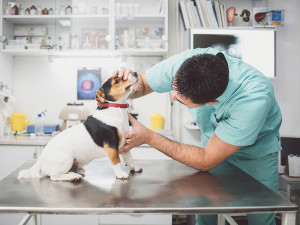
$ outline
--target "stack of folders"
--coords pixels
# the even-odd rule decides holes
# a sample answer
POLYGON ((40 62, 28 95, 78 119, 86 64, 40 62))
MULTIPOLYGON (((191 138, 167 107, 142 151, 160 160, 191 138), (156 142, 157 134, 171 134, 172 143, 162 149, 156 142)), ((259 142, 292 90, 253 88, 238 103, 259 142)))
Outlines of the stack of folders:
POLYGON ((216 0, 180 0, 179 7, 183 21, 185 29, 187 30, 190 28, 226 28, 227 26, 226 12, 224 4, 216 0))

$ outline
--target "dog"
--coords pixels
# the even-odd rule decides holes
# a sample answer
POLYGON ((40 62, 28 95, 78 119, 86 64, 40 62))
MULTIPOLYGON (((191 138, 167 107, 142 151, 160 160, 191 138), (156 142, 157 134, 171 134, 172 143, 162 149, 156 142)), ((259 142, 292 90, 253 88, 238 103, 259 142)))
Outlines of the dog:
MULTIPOLYGON (((135 72, 130 74, 127 80, 123 80, 122 78, 114 77, 109 78, 96 93, 96 98, 98 106, 95 112, 90 116, 84 122, 67 129, 55 136, 44 148, 36 163, 29 169, 20 171, 18 175, 18 179, 38 178, 42 177, 41 173, 49 177, 53 181, 80 181, 84 175, 85 171, 83 167, 93 160, 102 157, 106 152, 111 162, 113 170, 117 179, 127 179, 129 175, 120 168, 120 159, 118 151, 125 143, 124 133, 129 130, 129 123, 127 111, 128 104, 125 104, 128 97, 140 79, 135 72)), ((121 155, 124 161, 129 168, 131 172, 141 172, 142 169, 134 164, 130 151, 121 155)))

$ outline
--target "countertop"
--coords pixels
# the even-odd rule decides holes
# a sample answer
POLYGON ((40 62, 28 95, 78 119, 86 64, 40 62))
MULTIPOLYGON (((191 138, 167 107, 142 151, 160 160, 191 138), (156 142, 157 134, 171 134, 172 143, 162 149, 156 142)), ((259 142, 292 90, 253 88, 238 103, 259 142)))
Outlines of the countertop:
POLYGON ((9 145, 36 146, 44 146, 55 136, 47 135, 39 136, 21 135, 15 135, 17 136, 11 135, 7 135, 9 136, 4 136, 1 138, 0 139, 0 145, 9 145))

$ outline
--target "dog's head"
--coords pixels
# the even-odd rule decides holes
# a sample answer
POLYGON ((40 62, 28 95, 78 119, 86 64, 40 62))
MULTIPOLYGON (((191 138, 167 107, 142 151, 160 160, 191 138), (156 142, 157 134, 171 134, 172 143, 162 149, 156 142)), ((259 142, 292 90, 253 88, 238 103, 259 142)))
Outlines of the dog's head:
POLYGON ((139 81, 138 74, 134 72, 129 75, 127 80, 123 80, 122 78, 114 77, 109 78, 102 86, 101 88, 97 90, 96 95, 96 100, 101 102, 110 101, 115 102, 128 97, 128 96, 132 91, 134 87, 138 82, 139 81))

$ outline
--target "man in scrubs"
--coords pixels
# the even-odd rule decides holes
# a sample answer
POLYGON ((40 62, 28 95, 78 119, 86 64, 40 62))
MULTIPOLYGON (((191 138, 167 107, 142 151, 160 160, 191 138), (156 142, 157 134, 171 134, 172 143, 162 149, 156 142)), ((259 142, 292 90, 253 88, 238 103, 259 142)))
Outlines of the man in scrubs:
MULTIPOLYGON (((277 191, 278 177, 278 153, 281 149, 279 141, 279 130, 281 123, 281 112, 274 96, 274 92, 271 82, 260 72, 253 67, 237 59, 224 54, 212 48, 199 49, 189 50, 171 57, 159 63, 140 75, 140 84, 133 94, 133 98, 139 97, 155 91, 160 93, 173 91, 172 98, 178 101, 187 107, 202 133, 200 147, 188 145, 170 140, 147 128, 130 116, 130 121, 133 127, 132 131, 125 134, 126 143, 119 153, 124 153, 135 147, 145 143, 150 145, 174 159, 189 166, 202 171, 208 171, 225 160, 235 165, 274 191, 277 191)), ((248 225, 275 225, 275 214, 248 214, 248 225)), ((196 215, 196 221, 198 225, 212 225, 217 224, 217 215, 196 215)), ((131 70, 116 71, 113 75, 127 79, 131 70)))

